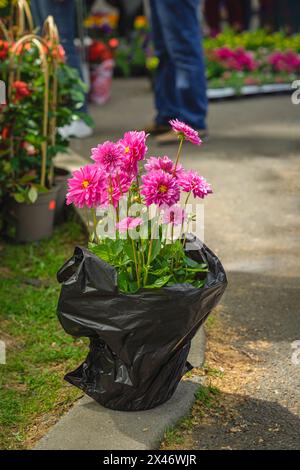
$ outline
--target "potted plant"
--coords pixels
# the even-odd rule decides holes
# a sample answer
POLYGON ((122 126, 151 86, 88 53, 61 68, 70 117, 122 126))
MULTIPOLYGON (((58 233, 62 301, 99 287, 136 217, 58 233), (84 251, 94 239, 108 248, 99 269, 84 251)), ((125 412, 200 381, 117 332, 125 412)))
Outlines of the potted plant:
POLYGON ((166 156, 160 158, 150 157, 145 164, 143 173, 141 166, 145 159, 147 148, 145 132, 127 132, 121 140, 115 143, 108 141, 91 150, 94 163, 75 171, 69 182, 68 203, 85 209, 90 231, 89 249, 77 247, 72 258, 65 263, 58 273, 58 279, 62 286, 58 307, 58 317, 65 331, 74 336, 86 336, 90 338, 90 350, 86 360, 74 371, 67 374, 64 379, 83 390, 101 404, 109 408, 128 411, 149 409, 162 403, 171 397, 184 373, 190 368, 187 359, 191 340, 221 297, 227 285, 225 272, 218 258, 195 236, 189 233, 191 225, 196 223, 190 198, 202 199, 212 192, 211 187, 202 176, 194 171, 185 171, 180 162, 182 148, 185 140, 200 146, 201 141, 196 130, 174 119, 171 124, 179 139, 179 148, 175 163, 166 156), (180 197, 184 202, 183 207, 179 205, 180 197))
POLYGON ((16 240, 22 242, 39 240, 52 234, 55 211, 57 203, 62 211, 62 201, 66 192, 65 181, 56 174, 53 159, 58 152, 67 151, 68 141, 61 136, 57 129, 68 124, 77 116, 85 117, 76 110, 83 103, 85 87, 79 78, 77 72, 67 66, 64 62, 64 51, 59 42, 59 37, 52 16, 45 23, 42 39, 31 33, 21 36, 18 40, 2 25, 7 47, 0 58, 1 75, 8 84, 8 95, 7 104, 0 110, 0 143, 1 159, 0 164, 3 176, 2 201, 6 212, 5 216, 8 233, 14 236, 16 240))

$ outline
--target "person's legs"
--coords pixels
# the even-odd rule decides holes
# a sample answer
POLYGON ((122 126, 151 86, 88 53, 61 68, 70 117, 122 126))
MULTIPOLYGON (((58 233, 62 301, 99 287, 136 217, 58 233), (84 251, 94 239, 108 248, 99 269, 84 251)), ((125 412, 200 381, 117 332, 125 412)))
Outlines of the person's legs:
POLYGON ((157 100, 158 118, 177 118, 196 128, 205 129, 206 123, 207 105, 205 68, 201 43, 202 41, 199 18, 200 8, 200 0, 152 0, 151 2, 154 7, 161 30, 161 36, 167 53, 162 66, 167 68, 162 70, 158 79, 164 81, 164 88, 167 94, 157 100), (165 111, 166 102, 166 95, 168 108, 165 111), (175 90, 172 86, 175 78, 175 90))
POLYGON ((45 17, 43 10, 46 3, 40 0, 31 0, 30 4, 31 10, 33 17, 34 23, 36 27, 41 28, 42 25, 44 21, 45 17))
POLYGON ((52 0, 43 0, 43 3, 47 4, 48 14, 53 16, 59 31, 61 42, 66 52, 67 61, 68 65, 72 67, 77 69, 82 77, 82 73, 81 66, 79 56, 76 50, 74 43, 76 32, 76 19, 75 0, 66 0, 62 1, 52 0))
POLYGON ((157 4, 162 0, 150 0, 151 10, 152 33, 155 49, 155 53, 159 60, 159 64, 155 76, 155 103, 157 111, 156 124, 161 125, 168 124, 168 121, 173 117, 177 110, 176 105, 175 73, 174 67, 170 59, 166 46, 160 18, 157 9, 157 4))
MULTIPOLYGON (((83 78, 81 65, 79 55, 75 47, 74 42, 76 31, 76 9, 75 0, 66 0, 62 1, 52 0, 31 0, 31 6, 34 19, 36 25, 42 28, 44 22, 49 15, 53 16, 59 32, 61 43, 65 50, 67 63, 70 67, 74 68, 78 71, 81 78, 83 78)), ((80 111, 87 112, 86 102, 80 111)))

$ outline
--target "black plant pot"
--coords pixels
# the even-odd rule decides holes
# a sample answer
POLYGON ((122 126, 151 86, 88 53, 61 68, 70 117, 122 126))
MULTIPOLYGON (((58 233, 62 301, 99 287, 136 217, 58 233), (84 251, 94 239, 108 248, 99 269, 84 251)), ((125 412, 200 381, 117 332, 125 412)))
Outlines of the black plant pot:
POLYGON ((71 176, 71 174, 68 170, 58 167, 54 167, 54 180, 55 184, 58 188, 57 196, 56 200, 55 217, 54 223, 59 223, 65 220, 66 212, 66 197, 68 189, 68 183, 67 185, 68 180, 71 176))
POLYGON ((117 274, 115 268, 106 263, 84 248, 76 248, 73 257, 58 271, 58 280, 63 284, 58 305, 58 317, 67 334, 78 337, 85 336, 90 338, 90 351, 85 362, 74 371, 67 374, 64 378, 106 407, 117 410, 132 411, 150 409, 168 400, 174 393, 183 375, 190 368, 187 359, 191 340, 222 296, 227 284, 226 274, 218 258, 204 245, 194 237, 189 240, 188 256, 198 261, 208 263, 209 271, 205 286, 200 289, 187 284, 180 284, 160 289, 143 289, 136 294, 126 295, 119 292, 117 285, 117 274))
POLYGON ((15 201, 11 201, 11 213, 14 221, 15 229, 15 238, 17 242, 29 242, 38 241, 45 238, 51 237, 53 230, 57 194, 60 187, 54 187, 54 188, 45 193, 39 193, 37 200, 33 204, 25 203, 19 203, 15 201))

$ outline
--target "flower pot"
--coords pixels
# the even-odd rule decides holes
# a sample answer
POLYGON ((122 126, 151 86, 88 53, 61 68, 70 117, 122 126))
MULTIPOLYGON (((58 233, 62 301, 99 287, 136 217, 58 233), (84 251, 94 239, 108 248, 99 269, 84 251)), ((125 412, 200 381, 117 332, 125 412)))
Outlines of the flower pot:
POLYGON ((179 284, 159 289, 142 289, 137 294, 127 295, 120 293, 117 286, 117 273, 115 268, 106 263, 84 248, 76 248, 73 257, 58 271, 58 280, 63 284, 58 305, 58 317, 67 334, 78 337, 85 336, 90 338, 90 352, 82 365, 65 376, 66 380, 84 391, 98 402, 108 408, 127 411, 146 410, 162 404, 172 396, 185 372, 190 369, 187 359, 191 340, 221 297, 227 285, 226 274, 218 258, 204 245, 194 237, 190 239, 188 255, 195 260, 207 263, 209 270, 205 286, 200 289, 188 284, 179 284))
POLYGON ((67 185, 68 180, 71 176, 71 173, 67 170, 63 168, 55 167, 54 172, 55 177, 54 178, 55 185, 58 189, 56 201, 55 216, 55 223, 58 223, 64 220, 67 206, 66 205, 66 197, 68 189, 68 183, 67 185))
POLYGON ((56 203, 56 199, 59 187, 55 187, 46 193, 39 193, 38 197, 35 203, 31 204, 25 203, 20 203, 13 201, 11 205, 11 210, 15 225, 16 232, 15 237, 16 241, 21 242, 28 242, 37 241, 51 236, 53 232, 54 219, 56 203))

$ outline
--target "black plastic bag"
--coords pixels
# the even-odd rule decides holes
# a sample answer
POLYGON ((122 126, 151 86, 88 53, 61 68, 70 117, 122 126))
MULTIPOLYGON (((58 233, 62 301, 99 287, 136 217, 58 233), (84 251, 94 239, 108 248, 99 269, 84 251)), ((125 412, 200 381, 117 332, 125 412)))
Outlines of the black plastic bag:
POLYGON ((82 390, 98 402, 108 408, 130 411, 150 409, 166 401, 173 395, 180 380, 188 368, 187 358, 191 340, 212 310, 216 306, 225 290, 227 283, 226 274, 218 258, 195 237, 189 240, 187 254, 196 261, 207 263, 209 270, 205 286, 200 289, 187 284, 180 284, 158 289, 142 289, 136 294, 126 295, 118 292, 116 270, 86 249, 77 247, 72 258, 58 271, 58 281, 63 284, 58 305, 58 317, 65 331, 76 337, 86 336, 90 338, 90 351, 84 363, 74 371, 67 374, 64 379, 82 390))

